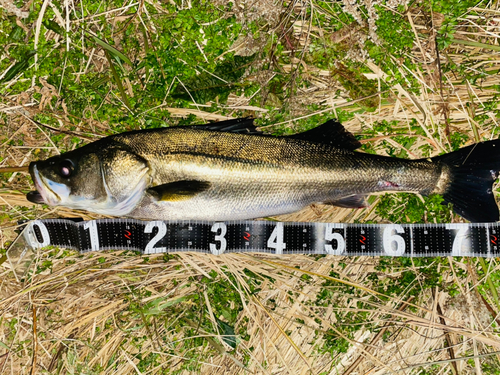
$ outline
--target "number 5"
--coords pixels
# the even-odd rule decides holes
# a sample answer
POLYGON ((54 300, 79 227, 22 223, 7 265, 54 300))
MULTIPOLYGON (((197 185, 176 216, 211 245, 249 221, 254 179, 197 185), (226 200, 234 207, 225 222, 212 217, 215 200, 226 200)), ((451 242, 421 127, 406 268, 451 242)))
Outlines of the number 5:
POLYGON ((325 231, 325 240, 328 241, 337 240, 337 248, 333 250, 333 246, 330 244, 325 244, 325 250, 327 254, 336 255, 341 255, 345 250, 346 245, 345 240, 341 234, 334 232, 334 228, 343 228, 343 224, 339 224, 327 223, 325 231))

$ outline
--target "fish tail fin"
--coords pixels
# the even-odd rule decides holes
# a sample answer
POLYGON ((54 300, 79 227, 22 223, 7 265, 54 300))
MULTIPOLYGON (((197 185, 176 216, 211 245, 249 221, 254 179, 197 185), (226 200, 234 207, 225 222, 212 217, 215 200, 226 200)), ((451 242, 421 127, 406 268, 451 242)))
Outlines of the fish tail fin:
POLYGON ((500 139, 475 144, 450 153, 433 158, 432 160, 436 162, 440 162, 448 166, 450 173, 450 180, 443 195, 444 200, 443 204, 452 203, 454 211, 458 214, 471 222, 495 222, 499 220, 499 212, 492 188, 493 184, 498 177, 500 169, 500 139))

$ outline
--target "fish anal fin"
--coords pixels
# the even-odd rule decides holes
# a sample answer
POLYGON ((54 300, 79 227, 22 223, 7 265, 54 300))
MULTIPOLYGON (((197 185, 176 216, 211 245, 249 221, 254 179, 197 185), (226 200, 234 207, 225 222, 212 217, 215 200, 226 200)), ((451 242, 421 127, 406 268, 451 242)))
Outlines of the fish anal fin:
POLYGON ((202 192, 210 188, 210 183, 206 181, 190 180, 180 180, 182 181, 177 181, 152 187, 147 189, 147 191, 155 200, 160 201, 179 201, 189 199, 202 192))
POLYGON ((330 120, 325 123, 317 127, 302 133, 289 136, 286 138, 290 138, 326 144, 342 149, 352 151, 360 147, 361 143, 355 138, 353 134, 346 130, 342 124, 335 120, 330 120))
POLYGON ((323 203, 330 205, 346 208, 364 208, 369 206, 369 204, 366 199, 366 195, 352 195, 350 196, 341 198, 333 201, 325 202, 323 203))

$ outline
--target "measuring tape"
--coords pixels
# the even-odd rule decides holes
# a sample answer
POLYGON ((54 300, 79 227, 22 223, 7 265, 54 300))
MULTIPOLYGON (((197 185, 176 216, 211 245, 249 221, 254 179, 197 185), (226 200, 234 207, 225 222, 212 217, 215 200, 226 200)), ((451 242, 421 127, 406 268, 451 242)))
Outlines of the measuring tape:
POLYGON ((224 253, 251 252, 260 252, 274 254, 324 254, 352 256, 394 256, 417 257, 452 256, 490 257, 500 257, 500 223, 438 224, 359 224, 292 222, 252 221, 209 222, 203 221, 144 221, 129 219, 105 219, 77 222, 65 219, 49 219, 29 221, 20 237, 27 248, 34 249, 51 246, 76 250, 82 252, 109 250, 132 250, 147 254, 190 251, 220 255, 224 253))

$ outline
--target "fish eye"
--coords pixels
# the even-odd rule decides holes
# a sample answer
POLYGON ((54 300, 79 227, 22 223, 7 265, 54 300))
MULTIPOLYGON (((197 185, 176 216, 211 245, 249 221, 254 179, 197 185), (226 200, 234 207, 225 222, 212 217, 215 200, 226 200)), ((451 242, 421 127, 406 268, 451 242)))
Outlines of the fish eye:
POLYGON ((67 178, 68 178, 72 175, 74 167, 72 162, 70 160, 66 159, 60 162, 58 167, 60 176, 67 178))

